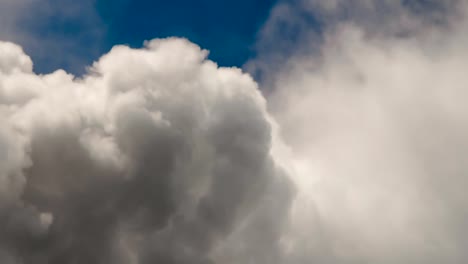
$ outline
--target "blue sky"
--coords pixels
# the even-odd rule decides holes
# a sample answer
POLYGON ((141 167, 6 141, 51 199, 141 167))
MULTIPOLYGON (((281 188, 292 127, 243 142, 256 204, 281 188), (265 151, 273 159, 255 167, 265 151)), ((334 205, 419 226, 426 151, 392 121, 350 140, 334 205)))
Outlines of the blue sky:
MULTIPOLYGON (((287 21, 276 21, 271 39, 264 36, 258 41, 259 31, 270 16, 271 10, 280 3, 290 3, 301 2, 294 0, 239 0, 235 1, 201 0, 197 1, 189 0, 80 0, 1 0, 0 5, 0 39, 19 43, 33 59, 36 73, 47 73, 61 68, 77 75, 83 74, 86 67, 117 44, 124 44, 139 48, 145 40, 171 36, 185 37, 210 51, 210 58, 222 66, 240 66, 256 56, 256 45, 269 57, 274 57, 280 54, 287 54, 303 41, 302 37, 308 37, 311 29, 319 31, 326 25, 318 21, 309 9, 303 9, 301 5, 289 5, 293 10, 287 21)), ((429 11, 443 12, 444 9, 433 0, 406 0, 401 3, 417 13, 428 15, 434 13, 429 11)), ((346 12, 352 12, 353 8, 348 8, 346 12)))
POLYGON ((15 28, 10 30, 17 34, 2 34, 0 38, 20 43, 35 62, 35 72, 46 73, 61 68, 78 75, 84 73, 84 68, 116 44, 127 44, 134 47, 141 46, 144 40, 155 38, 173 36, 185 37, 210 51, 210 58, 223 66, 241 66, 254 55, 254 46, 257 33, 267 18, 276 0, 253 1, 249 0, 228 1, 208 0, 174 0, 170 1, 154 0, 86 0, 79 2, 68 0, 51 0, 47 1, 29 0, 20 0, 20 2, 28 2, 28 8, 14 18, 15 28))

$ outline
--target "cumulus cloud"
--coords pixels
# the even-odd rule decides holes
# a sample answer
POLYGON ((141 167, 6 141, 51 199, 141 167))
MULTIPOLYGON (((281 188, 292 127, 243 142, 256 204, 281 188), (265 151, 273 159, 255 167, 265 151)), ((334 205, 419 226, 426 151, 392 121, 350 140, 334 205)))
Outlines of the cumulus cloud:
POLYGON ((463 263, 467 262, 468 199, 465 188, 468 178, 468 145, 465 137, 468 132, 468 108, 466 104, 468 78, 464 72, 467 67, 466 2, 460 1, 311 1, 283 1, 274 11, 263 32, 261 43, 279 43, 285 36, 278 26, 298 29, 299 41, 280 47, 260 45, 260 57, 249 65, 266 77, 262 85, 268 96, 268 107, 278 122, 283 136, 289 147, 291 161, 294 171, 291 175, 299 191, 291 209, 289 229, 283 237, 284 263, 463 263), (313 24, 300 19, 304 12, 315 19, 313 24))
POLYGON ((218 68, 216 64, 206 59, 207 52, 184 39, 149 40, 141 50, 122 46, 115 47, 92 66, 84 77, 76 78, 61 70, 45 75, 33 74, 31 61, 17 45, 0 42, 0 262, 16 264, 111 263, 221 263, 237 263, 237 253, 254 252, 256 256, 266 258, 279 245, 278 238, 285 216, 276 214, 286 211, 294 191, 272 153, 272 146, 275 142, 271 119, 267 113, 265 101, 251 77, 234 68, 218 68), (261 242, 268 242, 267 247, 251 243, 246 249, 243 243, 247 230, 261 242), (268 233, 273 240, 266 241, 268 233))
POLYGON ((366 0, 340 1, 280 1, 260 33, 258 45, 259 56, 245 67, 260 77, 263 96, 252 78, 235 68, 220 68, 206 58, 208 52, 183 39, 152 40, 139 50, 119 45, 99 59, 82 78, 76 78, 62 70, 45 75, 34 74, 32 61, 18 45, 0 42, 0 237, 0 262, 9 264, 140 263, 304 264, 399 263, 463 263, 467 262, 468 198, 466 194, 468 146, 468 108, 466 104, 468 78, 464 72, 467 67, 466 6, 465 1, 388 1, 366 0))

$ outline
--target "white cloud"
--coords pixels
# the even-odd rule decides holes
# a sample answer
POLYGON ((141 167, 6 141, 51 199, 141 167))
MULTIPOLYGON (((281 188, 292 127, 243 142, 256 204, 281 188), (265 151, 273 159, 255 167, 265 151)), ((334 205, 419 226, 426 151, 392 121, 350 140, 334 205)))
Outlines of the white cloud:
MULTIPOLYGON (((464 2, 458 1, 459 9, 454 13, 455 1, 433 1, 443 9, 434 11, 427 6, 428 11, 420 14, 394 1, 343 1, 338 1, 332 6, 319 1, 308 1, 317 9, 310 9, 326 21, 323 35, 318 37, 314 28, 304 26, 302 41, 284 59, 281 67, 273 68, 263 61, 252 62, 257 65, 263 65, 263 76, 268 76, 269 107, 279 123, 283 135, 289 146, 296 171, 295 182, 299 191, 292 210, 290 233, 284 238, 287 255, 285 263, 465 263, 468 259, 466 252, 467 241, 468 198, 464 189, 468 180, 468 145, 465 136, 468 132, 468 108, 466 104, 468 78, 463 70, 468 68, 466 22, 462 15, 464 2), (426 17, 429 15, 444 9, 442 20, 426 17), (348 12, 348 17, 342 17, 343 12, 348 12)), ((282 18, 283 23, 297 23, 296 17, 282 18)), ((273 26, 279 17, 273 16, 267 26, 273 26)), ((274 34, 266 37, 270 40, 283 37, 274 34)))
POLYGON ((220 68, 206 58, 207 52, 184 39, 151 40, 141 50, 119 45, 99 59, 81 79, 61 70, 45 75, 33 74, 31 60, 17 45, 1 42, 0 48, 0 227, 0 263, 71 263, 251 263, 255 264, 312 263, 348 264, 353 263, 466 263, 468 200, 466 195, 468 146, 464 136, 468 133, 467 78, 464 72, 468 54, 463 1, 439 1, 437 7, 419 6, 423 1, 344 1, 312 1, 282 2, 273 12, 260 37, 260 57, 249 66, 262 72, 267 102, 251 77, 234 68, 220 68), (297 43, 285 41, 280 27, 298 29, 297 43), (318 31, 306 18, 314 14, 323 27, 318 31), (285 143, 278 139, 277 130, 281 131, 285 143), (276 121, 267 112, 267 106, 276 121))

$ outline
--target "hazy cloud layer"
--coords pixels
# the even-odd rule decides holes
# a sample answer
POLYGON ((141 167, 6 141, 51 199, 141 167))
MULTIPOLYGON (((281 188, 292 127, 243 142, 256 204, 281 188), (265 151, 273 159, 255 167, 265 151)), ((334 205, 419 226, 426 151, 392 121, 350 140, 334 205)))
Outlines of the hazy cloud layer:
MULTIPOLYGON (((217 263, 216 258, 228 260, 236 239, 228 237, 248 228, 262 241, 269 232, 272 239, 263 253, 270 254, 277 241, 277 233, 282 223, 282 216, 271 218, 271 214, 286 210, 293 190, 271 156, 272 132, 271 123, 265 109, 265 102, 253 80, 238 69, 218 68, 213 62, 205 60, 207 52, 181 38, 149 41, 143 49, 133 49, 123 46, 116 47, 93 65, 90 73, 80 80, 60 70, 48 75, 32 74, 32 62, 17 45, 0 42, 0 227, 0 263, 64 264, 70 263, 217 263), (251 229, 253 224, 262 226, 262 230, 251 229)), ((263 250, 254 243, 249 252, 263 250)))
POLYGON ((283 50, 272 45, 264 49, 264 56, 253 62, 266 78, 263 86, 268 95, 269 108, 277 120, 290 150, 298 194, 292 208, 289 233, 284 239, 287 251, 285 263, 463 263, 467 262, 468 200, 465 189, 468 181, 468 108, 466 103, 468 78, 465 73, 468 63, 466 7, 464 1, 297 1, 283 3, 274 10, 262 36, 267 43, 281 42, 285 38, 276 25, 300 26, 300 41, 293 43, 283 50), (298 19, 300 12, 307 12, 322 24, 320 30, 298 19), (279 65, 270 63, 272 58, 283 62, 279 65))
POLYGON ((95 0, 74 1, 70 0, 1 0, 0 5, 0 41, 10 41, 20 45, 35 59, 35 72, 49 73, 59 68, 63 68, 78 74, 86 72, 84 66, 91 63, 90 58, 97 58, 102 48, 105 30, 105 26, 95 9, 95 0), (53 55, 49 52, 53 50, 53 55))

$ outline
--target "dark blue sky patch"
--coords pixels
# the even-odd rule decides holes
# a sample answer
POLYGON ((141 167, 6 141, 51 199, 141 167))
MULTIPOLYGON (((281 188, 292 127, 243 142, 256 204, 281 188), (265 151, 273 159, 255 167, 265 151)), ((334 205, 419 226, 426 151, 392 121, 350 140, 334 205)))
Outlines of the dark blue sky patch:
POLYGON ((116 43, 123 43, 139 47, 144 40, 160 37, 178 36, 187 38, 206 49, 210 50, 210 58, 222 66, 240 66, 252 55, 256 34, 269 15, 269 11, 277 0, 270 0, 255 1, 249 0, 226 1, 212 0, 174 0, 170 1, 152 0, 120 0, 116 1, 110 0, 98 0, 97 8, 107 26, 107 47, 116 43))

